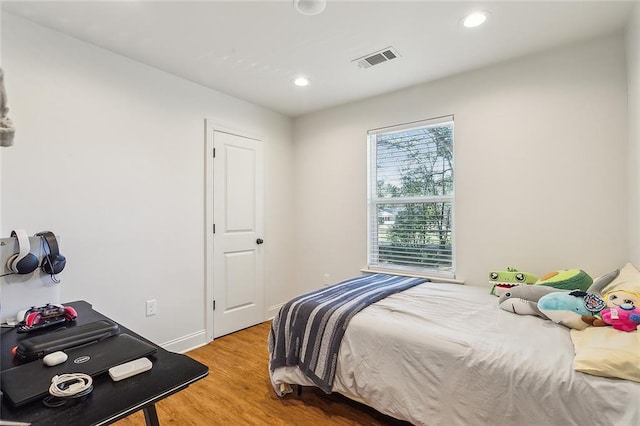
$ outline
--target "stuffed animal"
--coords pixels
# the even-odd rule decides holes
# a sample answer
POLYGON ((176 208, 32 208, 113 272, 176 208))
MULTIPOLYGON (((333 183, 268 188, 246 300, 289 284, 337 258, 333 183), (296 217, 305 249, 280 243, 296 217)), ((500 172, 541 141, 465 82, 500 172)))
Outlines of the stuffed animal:
POLYGON ((547 294, 540 298, 537 305, 538 308, 547 318, 556 323, 561 324, 569 328, 581 330, 590 325, 582 320, 583 316, 592 316, 599 312, 606 307, 605 302, 598 295, 577 290, 570 292, 565 292, 561 291, 547 294))
POLYGON ((640 295, 632 291, 621 289, 615 289, 606 293, 604 297, 606 306, 600 313, 601 318, 594 316, 588 316, 582 317, 582 320, 596 327, 610 325, 615 329, 626 332, 635 331, 640 323, 640 295))
POLYGON ((536 275, 526 272, 521 272, 514 268, 508 267, 506 271, 493 271, 489 272, 489 283, 492 285, 490 293, 499 297, 507 290, 522 284, 534 284, 539 279, 536 275))
POLYGON ((538 280, 535 284, 571 291, 576 290, 587 291, 594 281, 587 273, 579 269, 567 269, 563 270, 553 271, 546 274, 538 280))
POLYGON ((544 319, 548 319, 571 328, 582 329, 589 324, 582 322, 582 316, 590 316, 606 307, 603 300, 599 296, 600 291, 615 279, 620 271, 616 271, 602 276, 595 280, 592 285, 588 288, 588 292, 563 290, 552 286, 536 285, 517 286, 505 290, 499 298, 499 308, 520 315, 536 315, 544 319))
POLYGON ((603 290, 617 278, 618 278, 620 274, 620 270, 616 268, 616 270, 598 277, 594 281, 592 285, 587 289, 587 292, 596 294, 602 296, 603 290))
POLYGON ((606 308, 601 312, 602 320, 606 323, 612 325, 614 329, 627 332, 635 331, 640 323, 640 309, 635 308, 631 311, 625 310, 619 310, 616 308, 606 308))
POLYGON ((498 303, 500 308, 506 311, 521 315, 536 315, 545 319, 549 319, 545 314, 538 309, 538 301, 545 296, 551 293, 564 292, 563 290, 556 289, 552 287, 542 286, 517 286, 506 290, 500 295, 498 303))

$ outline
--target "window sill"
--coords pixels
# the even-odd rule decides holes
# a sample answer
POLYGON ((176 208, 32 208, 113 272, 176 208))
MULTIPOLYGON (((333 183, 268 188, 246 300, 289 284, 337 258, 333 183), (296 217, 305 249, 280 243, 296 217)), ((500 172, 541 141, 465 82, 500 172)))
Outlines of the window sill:
POLYGON ((412 272, 393 269, 373 268, 362 268, 360 271, 364 273, 383 273, 392 275, 409 276, 407 277, 428 278, 433 282, 437 282, 459 284, 463 285, 466 283, 462 280, 458 280, 453 277, 437 276, 427 274, 423 274, 418 272, 412 272))

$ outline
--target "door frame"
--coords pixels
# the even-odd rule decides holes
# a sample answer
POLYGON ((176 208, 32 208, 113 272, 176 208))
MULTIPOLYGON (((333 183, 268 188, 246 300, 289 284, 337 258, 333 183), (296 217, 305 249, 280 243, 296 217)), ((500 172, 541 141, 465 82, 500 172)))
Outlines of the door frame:
POLYGON ((214 224, 214 186, 213 182, 214 174, 214 131, 235 135, 264 143, 265 139, 253 133, 220 125, 210 119, 205 119, 205 227, 205 322, 206 342, 208 343, 214 340, 214 311, 213 307, 214 295, 214 234, 213 230, 214 224))

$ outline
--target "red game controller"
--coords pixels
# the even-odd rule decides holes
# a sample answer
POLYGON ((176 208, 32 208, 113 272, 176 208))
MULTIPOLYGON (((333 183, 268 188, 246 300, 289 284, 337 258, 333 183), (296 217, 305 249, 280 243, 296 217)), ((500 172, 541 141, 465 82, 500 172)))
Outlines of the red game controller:
POLYGON ((75 321, 77 318, 77 312, 73 307, 56 304, 49 304, 39 307, 32 307, 24 313, 24 319, 20 324, 18 328, 18 332, 26 332, 46 327, 66 321, 75 321))

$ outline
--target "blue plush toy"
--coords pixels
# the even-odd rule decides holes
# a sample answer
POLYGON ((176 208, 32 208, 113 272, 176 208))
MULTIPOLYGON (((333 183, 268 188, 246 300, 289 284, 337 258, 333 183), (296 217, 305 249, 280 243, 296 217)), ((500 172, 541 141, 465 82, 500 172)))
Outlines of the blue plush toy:
POLYGON ((571 292, 554 292, 543 296, 538 300, 537 307, 544 315, 552 321, 573 329, 581 330, 590 325, 582 320, 582 316, 592 316, 599 312, 606 307, 605 301, 595 294, 582 291, 573 291, 571 292))

